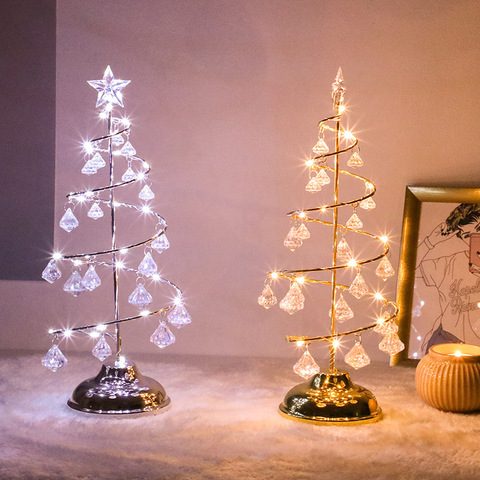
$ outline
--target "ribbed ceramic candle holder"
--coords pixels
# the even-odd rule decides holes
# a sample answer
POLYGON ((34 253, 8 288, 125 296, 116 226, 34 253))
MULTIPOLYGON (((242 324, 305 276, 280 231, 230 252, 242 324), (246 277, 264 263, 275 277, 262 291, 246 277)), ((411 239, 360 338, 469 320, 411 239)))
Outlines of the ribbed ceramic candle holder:
POLYGON ((453 412, 469 412, 480 410, 480 346, 461 344, 439 344, 431 347, 428 354, 422 358, 417 367, 415 380, 417 392, 430 405, 441 410, 453 412))

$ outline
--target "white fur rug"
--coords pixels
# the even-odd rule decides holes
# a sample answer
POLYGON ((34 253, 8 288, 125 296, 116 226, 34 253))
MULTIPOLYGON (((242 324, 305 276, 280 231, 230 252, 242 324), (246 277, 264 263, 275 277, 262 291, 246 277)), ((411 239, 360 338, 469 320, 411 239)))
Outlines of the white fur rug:
POLYGON ((164 357, 160 365, 158 358, 146 357, 134 359, 142 373, 155 378, 163 384, 173 403, 162 414, 119 418, 85 414, 68 409, 65 402, 78 382, 97 373, 100 364, 93 358, 69 356, 69 365, 54 375, 40 365, 42 354, 33 356, 2 357, 0 365, 0 478, 7 480, 23 479, 68 480, 210 479, 214 480, 265 479, 341 479, 453 479, 480 479, 480 415, 463 415, 440 412, 424 404, 416 394, 414 384, 414 368, 373 365, 352 374, 353 381, 373 390, 384 412, 384 419, 379 423, 352 427, 318 426, 288 420, 277 414, 277 408, 285 393, 301 379, 291 372, 291 360, 197 357, 164 357))

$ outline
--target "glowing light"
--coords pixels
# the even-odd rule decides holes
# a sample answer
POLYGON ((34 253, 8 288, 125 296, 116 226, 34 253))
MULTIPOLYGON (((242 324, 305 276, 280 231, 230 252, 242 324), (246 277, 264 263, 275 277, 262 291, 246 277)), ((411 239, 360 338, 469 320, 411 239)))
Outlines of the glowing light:
POLYGON ((339 114, 343 114, 345 112, 346 108, 344 105, 339 105, 338 110, 339 114))
POLYGON ((80 203, 84 202, 86 199, 86 197, 82 194, 80 195, 75 196, 76 201, 80 203))
POLYGON ((89 190, 87 191, 86 191, 84 195, 85 195, 85 197, 89 198, 93 196, 93 192, 89 190))
POLYGON ((131 122, 126 118, 124 116, 121 121, 123 125, 127 128, 131 126, 131 122))
POLYGON ((114 201, 113 204, 114 207, 118 207, 121 206, 121 203, 120 203, 116 201, 114 201))
POLYGON ((140 316, 146 317, 150 315, 151 312, 148 310, 143 310, 140 312, 140 316))
POLYGON ((124 368, 127 366, 126 357, 122 355, 122 356, 118 357, 120 358, 115 362, 115 366, 120 368, 124 368))
POLYGON ((463 355, 461 351, 460 350, 456 350, 454 354, 456 357, 461 357, 463 355))
POLYGON ((63 331, 63 336, 66 338, 70 338, 72 336, 73 332, 71 329, 67 329, 63 331))
POLYGON ((297 283, 302 284, 305 282, 305 277, 297 277, 295 280, 297 283))
POLYGON ((107 111, 103 111, 99 113, 99 118, 103 120, 108 119, 108 115, 109 116, 107 111))
POLYGON ((305 161, 305 165, 309 167, 313 166, 314 162, 314 159, 309 159, 305 161))
MULTIPOLYGON (((270 278, 274 279, 278 279, 279 275, 278 272, 273 272, 269 275, 270 277, 270 278)), ((480 306, 480 303, 479 304, 480 306)))
POLYGON ((55 330, 53 329, 49 329, 48 332, 49 334, 53 334, 55 330))
POLYGON ((320 213, 325 213, 327 209, 326 207, 321 207, 320 211, 322 212, 320 213))
POLYGON ((340 340, 336 338, 332 340, 332 347, 336 350, 340 345, 340 340))
POLYGON ((383 243, 387 243, 389 239, 388 238, 387 236, 383 236, 379 237, 380 239, 383 243))
POLYGON ((120 249, 119 253, 121 254, 125 254, 128 253, 128 249, 127 248, 124 248, 120 249))
POLYGON ((100 332, 102 332, 106 330, 107 328, 107 326, 103 324, 100 324, 96 326, 96 330, 100 332))
POLYGON ((296 345, 299 347, 303 346, 305 343, 305 342, 301 340, 297 340, 299 341, 296 341, 296 345))
POLYGON ((377 292, 374 294, 374 298, 378 300, 384 300, 384 298, 381 293, 377 292))
POLYGON ((141 180, 145 179, 146 176, 145 175, 143 172, 141 172, 137 174, 137 179, 141 180))
POLYGON ((154 274, 150 277, 153 281, 160 281, 161 279, 160 275, 158 273, 156 273, 154 274))
POLYGON ((354 140, 355 138, 355 136, 349 131, 345 131, 344 133, 344 137, 348 140, 354 140))
POLYGON ((88 154, 93 154, 94 152, 94 148, 93 144, 89 141, 85 141, 84 143, 83 141, 83 147, 84 151, 88 154))
POLYGON ((91 338, 96 338, 100 337, 100 332, 98 331, 92 331, 88 333, 91 338))
POLYGON ((417 340, 419 341, 423 338, 421 336, 417 336, 417 340))
POLYGON ((173 303, 176 305, 182 305, 183 303, 183 298, 178 296, 174 298, 173 303))
POLYGON ((306 213, 304 211, 300 211, 302 212, 299 212, 298 217, 304 219, 302 218, 306 218, 306 213))
POLYGON ((62 254, 58 252, 54 252, 52 256, 52 259, 57 260, 59 260, 63 258, 62 254))
POLYGON ((120 151, 121 150, 116 150, 112 152, 113 155, 118 156, 122 155, 120 151))
POLYGON ((117 269, 121 269, 125 268, 125 264, 121 261, 120 260, 116 261, 115 265, 117 269))
POLYGON ((109 113, 110 112, 113 110, 113 104, 109 103, 108 102, 105 106, 105 112, 109 113))
POLYGON ((145 213, 151 213, 151 210, 149 206, 148 205, 144 205, 143 207, 142 205, 142 212, 145 213))
POLYGON ((78 259, 77 259, 73 260, 74 267, 75 266, 81 266, 83 263, 83 261, 78 259))
POLYGON ((352 259, 346 264, 350 267, 357 267, 357 263, 356 260, 352 259))

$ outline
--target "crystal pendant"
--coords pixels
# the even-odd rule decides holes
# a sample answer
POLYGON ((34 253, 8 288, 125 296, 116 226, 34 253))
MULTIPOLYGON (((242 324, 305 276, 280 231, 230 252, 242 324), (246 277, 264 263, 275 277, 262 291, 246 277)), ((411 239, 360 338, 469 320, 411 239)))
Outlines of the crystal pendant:
POLYGON ((331 93, 332 97, 333 107, 336 108, 343 104, 344 100, 345 91, 346 91, 344 84, 344 79, 342 69, 339 67, 334 83, 332 85, 332 91, 331 93))
MULTIPOLYGON (((373 330, 377 333, 381 335, 386 335, 390 333, 397 333, 398 331, 398 327, 394 320, 387 321, 383 321, 385 320, 381 319, 374 328, 373 330)), ((388 314, 387 317, 388 319, 388 314)))
POLYGON ((96 288, 101 285, 101 280, 97 273, 96 273, 94 265, 90 265, 82 280, 82 282, 86 289, 90 291, 94 290, 96 288))
POLYGON ((369 292, 368 287, 365 282, 360 272, 361 271, 359 271, 356 276, 349 289, 349 293, 359 299, 361 298, 369 292))
POLYGON ((157 265, 153 259, 151 253, 147 252, 138 267, 138 272, 147 277, 151 276, 157 273, 158 268, 157 265))
POLYGON ((59 226, 65 230, 65 231, 70 232, 79 225, 78 219, 75 217, 71 209, 72 208, 68 208, 65 213, 61 219, 59 223, 59 226))
POLYGON ((324 140, 325 139, 319 139, 315 146, 312 149, 315 154, 320 155, 324 155, 328 153, 329 152, 329 148, 324 140))
POLYGON ((352 251, 349 246, 345 239, 346 238, 342 238, 337 247, 337 258, 340 260, 347 262, 352 259, 353 255, 352 251))
POLYGON ((55 343, 49 350, 42 360, 42 365, 51 370, 55 372, 60 368, 64 366, 68 363, 67 358, 63 354, 59 348, 55 343))
POLYGON ((325 169, 322 168, 316 176, 316 178, 319 184, 322 186, 326 185, 330 183, 330 178, 326 172, 325 169))
POLYGON ((133 180, 135 180, 137 177, 135 173, 132 169, 131 167, 128 167, 124 174, 123 174, 121 178, 123 182, 127 182, 133 180))
POLYGON ((125 141, 122 135, 120 134, 119 134, 112 137, 112 145, 117 146, 122 145, 125 141))
POLYGON ((175 337, 168 327, 165 322, 161 322, 157 328, 151 336, 150 341, 160 348, 165 348, 169 345, 175 343, 175 337))
POLYGON ((311 178, 305 187, 305 190, 310 192, 313 193, 321 191, 322 185, 319 181, 317 177, 317 176, 311 178))
POLYGON ((156 196, 148 185, 145 185, 140 192, 138 196, 141 200, 147 201, 151 200, 156 196))
POLYGON ((170 247, 170 244, 165 234, 162 234, 154 240, 152 241, 151 246, 153 248, 160 254, 170 247))
POLYGON ((148 292, 143 285, 138 285, 128 298, 128 302, 133 305, 135 305, 142 309, 148 305, 153 302, 152 296, 148 292))
POLYGON ((281 309, 292 315, 298 311, 304 308, 304 304, 305 298, 301 291, 299 283, 295 281, 291 283, 289 290, 285 296, 281 301, 279 305, 281 309))
POLYGON ((394 355, 402 351, 405 347, 403 343, 400 339, 397 333, 393 332, 385 335, 384 339, 380 342, 379 347, 380 350, 390 355, 394 355))
POLYGON ((96 174, 98 169, 94 163, 93 164, 92 159, 89 159, 84 165, 81 171, 82 174, 87 175, 91 175, 96 174))
POLYGON ((293 251, 297 248, 298 248, 302 245, 302 241, 301 238, 299 238, 297 234, 297 230, 295 226, 292 226, 286 237, 284 241, 284 245, 292 251, 293 251))
POLYGON ((52 284, 62 276, 61 272, 56 263, 54 259, 51 259, 45 268, 42 273, 42 278, 52 284))
POLYGON ((344 298, 342 293, 340 293, 339 298, 335 305, 335 317, 338 322, 342 323, 354 317, 354 313, 348 305, 344 298))
POLYGON ((78 272, 79 271, 74 271, 70 277, 64 285, 63 290, 71 294, 76 297, 82 293, 85 292, 86 288, 83 283, 82 278, 78 272))
POLYGON ((106 163, 102 156, 97 151, 90 161, 97 169, 97 170, 101 168, 105 167, 106 163))
POLYGON ((104 214, 100 207, 98 202, 95 202, 92 206, 87 213, 87 216, 95 220, 100 218, 104 216, 104 214))
POLYGON ((92 354, 102 362, 112 354, 112 352, 111 348, 105 338, 105 335, 102 335, 95 346, 92 351, 92 354))
POLYGON ((270 285, 268 283, 264 288, 261 294, 258 298, 258 304, 262 306, 266 309, 268 309, 277 303, 277 298, 276 298, 270 285))
POLYGON ((302 223, 298 228, 296 234, 296 236, 302 240, 304 240, 310 238, 310 233, 304 223, 302 223))
POLYGON ((347 162, 347 166, 352 167, 354 168, 363 166, 363 161, 357 152, 354 152, 350 158, 347 162))
POLYGON ((362 345, 360 341, 357 341, 354 346, 345 356, 345 362, 354 368, 357 369, 364 367, 370 364, 370 359, 362 345))
POLYGON ((356 213, 353 213, 353 214, 347 222, 346 225, 347 227, 352 229, 355 230, 360 230, 363 226, 363 224, 360 219, 356 213))
POLYGON ((376 206, 376 204, 372 197, 367 197, 369 198, 365 199, 359 203, 359 207, 365 210, 371 210, 375 208, 376 206))
POLYGON ((382 259, 375 271, 376 275, 385 281, 389 278, 395 275, 395 272, 391 264, 386 256, 382 258, 382 259))
POLYGON ((191 317, 183 304, 177 304, 171 311, 167 316, 168 322, 178 328, 181 328, 187 324, 191 323, 191 317))
POLYGON ((306 350, 296 364, 294 365, 293 370, 296 374, 306 379, 307 379, 316 374, 320 373, 320 368, 315 361, 308 350, 306 350))
POLYGON ((130 157, 135 155, 136 153, 136 151, 132 145, 128 140, 124 145, 120 151, 120 154, 126 157, 130 157))

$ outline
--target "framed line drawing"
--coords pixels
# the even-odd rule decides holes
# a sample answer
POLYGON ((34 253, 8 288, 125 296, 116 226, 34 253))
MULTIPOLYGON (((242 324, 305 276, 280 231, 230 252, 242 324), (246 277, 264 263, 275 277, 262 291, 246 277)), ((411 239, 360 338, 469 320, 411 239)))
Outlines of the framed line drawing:
POLYGON ((392 366, 408 359, 420 360, 432 345, 440 343, 456 343, 461 342, 480 345, 480 188, 434 187, 410 186, 406 188, 397 293, 399 335, 406 348, 392 359, 392 366))

